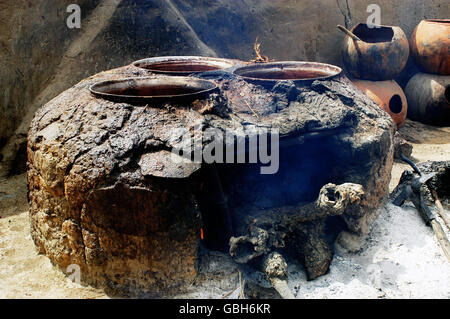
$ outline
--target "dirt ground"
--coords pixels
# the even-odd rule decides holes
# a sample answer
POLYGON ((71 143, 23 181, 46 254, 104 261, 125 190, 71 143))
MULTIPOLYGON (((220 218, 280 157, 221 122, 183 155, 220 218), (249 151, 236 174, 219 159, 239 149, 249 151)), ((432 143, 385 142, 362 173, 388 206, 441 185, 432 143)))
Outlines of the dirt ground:
MULTIPOLYGON (((425 225, 414 208, 410 204, 400 209, 388 204, 380 210, 381 214, 374 224, 370 235, 363 249, 358 254, 337 250, 328 274, 308 283, 301 265, 293 264, 289 266, 289 285, 298 298, 450 298, 450 266, 443 254, 430 228, 425 225)), ((108 298, 101 290, 80 286, 69 281, 61 272, 54 268, 46 257, 37 254, 29 232, 28 206, 26 196, 26 174, 0 180, 0 298, 79 298, 83 299, 108 298)), ((415 162, 430 160, 450 160, 450 128, 437 128, 407 121, 399 133, 414 146, 412 156, 415 162)), ((202 298, 219 298, 228 291, 207 288, 179 297, 202 298)), ((402 172, 410 166, 400 163, 395 163, 392 173, 391 190, 396 186, 402 172)), ((236 292, 227 297, 237 297, 236 292)))
MULTIPOLYGON (((450 160, 450 127, 435 127, 422 124, 414 121, 406 120, 399 132, 401 136, 413 146, 412 158, 415 163, 418 163, 431 160, 434 161, 441 161, 450 160)), ((403 171, 411 168, 407 164, 396 162, 391 173, 390 191, 392 191, 398 183, 400 177, 403 171)))

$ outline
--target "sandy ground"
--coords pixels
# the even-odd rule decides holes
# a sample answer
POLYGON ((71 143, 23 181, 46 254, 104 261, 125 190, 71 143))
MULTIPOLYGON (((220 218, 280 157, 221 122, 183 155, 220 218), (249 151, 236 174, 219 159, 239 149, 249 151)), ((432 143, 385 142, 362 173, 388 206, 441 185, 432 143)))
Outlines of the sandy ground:
POLYGON ((374 224, 366 245, 361 252, 354 254, 337 251, 328 274, 311 282, 306 282, 304 272, 292 271, 290 287, 294 288, 299 284, 297 298, 450 298, 450 266, 435 238, 431 229, 425 225, 413 206, 408 206, 400 208, 388 204, 382 211, 381 215, 374 224))
POLYGON ((54 268, 48 258, 42 255, 38 255, 30 235, 30 230, 27 199, 26 198, 26 175, 24 174, 9 179, 0 181, 0 298, 95 298, 104 296, 104 293, 97 289, 83 287, 71 282, 59 271, 54 268))
MULTIPOLYGON (((435 127, 424 125, 420 123, 407 120, 403 126, 399 131, 400 135, 412 145, 413 145, 412 159, 417 163, 428 161, 441 161, 450 160, 450 127, 435 127)), ((391 174, 390 191, 392 191, 397 185, 401 175, 404 170, 411 169, 409 165, 402 163, 395 163, 391 174)))
MULTIPOLYGON (((357 253, 349 253, 338 249, 331 265, 329 273, 313 281, 308 282, 300 264, 289 264, 289 286, 298 298, 450 298, 450 266, 443 254, 430 228, 425 225, 415 209, 409 203, 400 209, 389 204, 380 209, 380 216, 374 224, 363 249, 357 253)), ((46 257, 37 254, 29 232, 28 206, 26 199, 26 176, 24 174, 0 181, 0 298, 109 298, 100 290, 89 287, 83 287, 71 282, 59 271, 54 268, 46 257)), ((450 128, 434 128, 408 121, 400 132, 414 147, 412 156, 416 162, 431 160, 450 160, 450 128)), ((211 287, 178 297, 203 298, 219 298, 227 292, 211 287)), ((395 187, 402 172, 410 167, 400 163, 395 163, 392 173, 391 190, 395 187)), ((232 298, 237 296, 236 292, 227 297, 232 298)), ((449 231, 443 226, 449 236, 449 231)))

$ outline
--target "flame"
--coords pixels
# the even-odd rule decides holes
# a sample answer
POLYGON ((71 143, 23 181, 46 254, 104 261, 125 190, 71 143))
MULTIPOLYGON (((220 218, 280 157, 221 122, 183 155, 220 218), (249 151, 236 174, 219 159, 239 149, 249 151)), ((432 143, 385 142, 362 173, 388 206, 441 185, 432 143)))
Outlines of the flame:
POLYGON ((257 37, 254 44, 254 49, 257 57, 249 62, 258 63, 265 63, 274 61, 272 58, 272 60, 270 59, 266 56, 261 55, 261 52, 260 47, 262 43, 258 43, 258 37, 257 37))
POLYGON ((200 234, 201 240, 204 240, 204 237, 203 228, 200 229, 200 234))

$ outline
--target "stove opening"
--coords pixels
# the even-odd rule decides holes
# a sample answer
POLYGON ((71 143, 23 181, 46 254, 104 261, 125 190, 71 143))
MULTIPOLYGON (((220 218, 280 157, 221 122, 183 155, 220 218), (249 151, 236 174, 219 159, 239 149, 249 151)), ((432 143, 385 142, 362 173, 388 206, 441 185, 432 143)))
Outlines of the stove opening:
MULTIPOLYGON (((358 165, 364 165, 364 157, 360 154, 351 154, 351 147, 341 135, 347 133, 344 130, 326 134, 308 135, 280 140, 279 170, 274 174, 261 174, 261 164, 241 163, 233 163, 217 164, 208 167, 206 181, 202 187, 203 191, 198 196, 199 207, 204 221, 204 237, 208 247, 219 248, 218 250, 227 250, 230 236, 238 236, 247 230, 243 228, 248 227, 244 221, 253 216, 257 216, 262 211, 273 210, 275 215, 277 208, 299 206, 310 203, 316 200, 322 187, 328 183, 338 184, 348 182, 355 182, 355 178, 351 176, 352 169, 358 170, 358 165)), ((335 201, 340 199, 330 192, 329 199, 335 201)), ((333 235, 335 235, 335 229, 331 227, 333 235)))

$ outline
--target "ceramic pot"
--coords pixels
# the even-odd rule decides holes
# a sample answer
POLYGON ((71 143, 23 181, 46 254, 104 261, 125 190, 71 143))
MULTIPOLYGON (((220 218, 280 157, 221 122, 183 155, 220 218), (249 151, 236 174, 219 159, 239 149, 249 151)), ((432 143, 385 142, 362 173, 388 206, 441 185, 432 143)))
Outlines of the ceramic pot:
POLYGON ((450 126, 450 76, 422 73, 417 73, 408 83, 405 90, 409 106, 408 117, 413 120, 428 124, 442 126, 450 126))
POLYGON ((384 81, 351 80, 361 91, 362 91, 374 101, 391 116, 399 129, 402 126, 406 118, 408 107, 407 99, 402 89, 394 80, 384 81))
POLYGON ((378 81, 394 79, 402 71, 405 66, 409 56, 409 45, 407 37, 401 28, 394 26, 381 26, 378 28, 369 28, 367 24, 360 23, 351 29, 351 32, 357 36, 360 40, 355 40, 348 36, 344 40, 342 51, 343 62, 349 74, 353 77, 359 79, 378 81))
POLYGON ((450 19, 431 19, 429 20, 422 20, 415 29, 411 37, 410 44, 411 52, 415 62, 424 72, 445 75, 450 75, 450 19))

